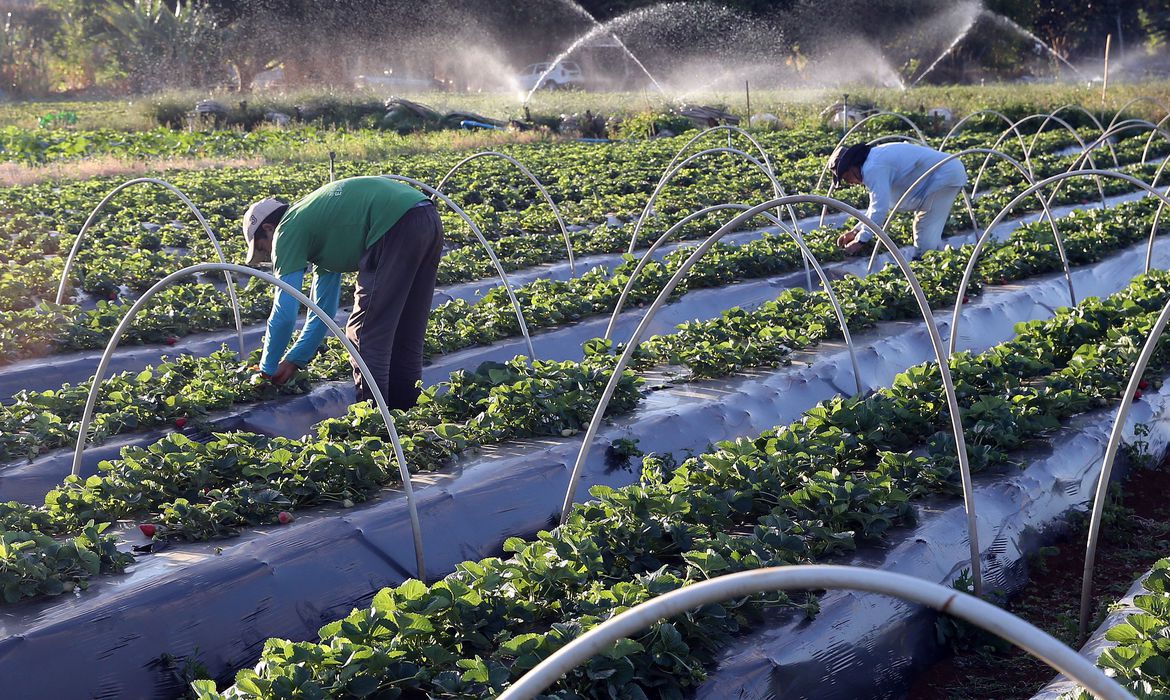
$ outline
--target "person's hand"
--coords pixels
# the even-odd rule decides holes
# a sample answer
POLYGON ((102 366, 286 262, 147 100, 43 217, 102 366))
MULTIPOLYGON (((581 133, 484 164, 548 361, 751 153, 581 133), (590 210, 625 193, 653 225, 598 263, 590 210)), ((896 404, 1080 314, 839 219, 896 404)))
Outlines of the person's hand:
POLYGON ((859 240, 862 230, 859 226, 839 236, 836 241, 837 245, 842 248, 847 255, 852 255, 857 253, 863 246, 863 241, 859 240))
POLYGON ((278 366, 277 371, 268 378, 275 385, 281 385, 293 378, 299 369, 297 365, 287 360, 283 360, 278 366))

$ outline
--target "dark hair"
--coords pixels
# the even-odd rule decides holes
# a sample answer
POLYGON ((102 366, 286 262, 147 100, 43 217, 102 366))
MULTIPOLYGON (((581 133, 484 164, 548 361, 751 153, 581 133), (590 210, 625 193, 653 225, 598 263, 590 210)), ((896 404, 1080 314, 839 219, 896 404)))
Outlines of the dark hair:
POLYGON ((260 227, 256 228, 257 232, 262 232, 264 224, 272 224, 274 227, 278 225, 289 208, 289 205, 286 204, 281 206, 268 215, 261 223, 260 227))
POLYGON ((830 165, 833 176, 835 180, 839 180, 847 172, 851 169, 863 165, 872 149, 870 145, 863 143, 853 145, 834 154, 837 156, 830 165))

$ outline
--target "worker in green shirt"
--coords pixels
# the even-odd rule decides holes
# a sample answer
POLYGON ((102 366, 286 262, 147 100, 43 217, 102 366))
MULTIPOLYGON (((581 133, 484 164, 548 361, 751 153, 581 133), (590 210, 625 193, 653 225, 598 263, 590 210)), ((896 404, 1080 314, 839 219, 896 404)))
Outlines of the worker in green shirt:
MULTIPOLYGON (((358 273, 353 307, 345 331, 369 368, 389 407, 406 409, 416 404, 421 379, 423 342, 444 241, 441 220, 432 202, 417 190, 387 178, 370 176, 343 179, 327 184, 290 206, 272 197, 252 204, 243 218, 243 230, 248 246, 248 266, 271 260, 276 276, 300 290, 309 264, 315 268, 311 299, 327 314, 336 314, 339 304, 341 273, 358 273)), ((289 294, 277 289, 265 336, 260 372, 275 384, 283 384, 310 361, 329 329, 311 312, 295 343, 289 348, 301 304, 289 294)), ((357 401, 372 400, 372 392, 354 365, 357 401)))

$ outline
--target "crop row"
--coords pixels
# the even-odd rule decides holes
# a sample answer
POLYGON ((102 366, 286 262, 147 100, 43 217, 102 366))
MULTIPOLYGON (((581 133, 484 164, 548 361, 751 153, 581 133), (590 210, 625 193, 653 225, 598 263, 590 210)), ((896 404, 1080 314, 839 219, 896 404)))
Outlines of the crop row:
MULTIPOLYGON (((10 320, 0 332, 0 357, 7 361, 59 351, 100 348, 124 312, 125 304, 100 301, 92 311, 70 305, 58 306, 46 304, 9 313, 10 320)), ((139 320, 128 335, 127 342, 161 342, 193 332, 226 328, 232 317, 223 294, 210 284, 178 286, 158 296, 152 308, 156 312, 139 320)), ((118 296, 117 290, 122 282, 140 291, 173 265, 149 257, 150 251, 133 254, 141 256, 148 274, 135 280, 131 266, 110 267, 116 259, 105 246, 139 245, 115 236, 92 253, 96 265, 106 267, 106 272, 95 271, 81 263, 83 285, 98 295, 118 296)), ((33 264, 44 273, 41 278, 25 279, 26 269, 0 273, 0 295, 23 307, 38 297, 32 286, 55 284, 44 260, 33 264), (12 283, 4 292, 5 279, 12 283)), ((556 260, 564 255, 556 236, 514 236, 512 265, 524 265, 556 260)), ((577 249, 590 252, 618 252, 625 249, 627 239, 623 229, 601 226, 573 234, 577 249)), ((253 280, 241 296, 243 315, 248 322, 263 319, 267 311, 267 299, 261 286, 253 280)), ((1060 202, 1078 202, 1092 199, 1096 187, 1090 179, 1067 182, 1060 192, 1060 202)), ((467 250, 476 250, 479 257, 462 261, 475 267, 466 277, 490 274, 490 267, 478 248, 460 248, 443 258, 450 262, 467 250)), ((977 204, 979 219, 987 222, 1010 195, 981 196, 977 204)), ((710 231, 709 224, 697 220, 681 233, 680 238, 696 238, 710 231)), ((1109 193, 1125 192, 1128 185, 1115 179, 1104 182, 1109 193)), ((964 228, 965 214, 958 209, 952 214, 951 229, 964 228)), ((652 225, 642 232, 645 243, 660 232, 652 225)), ((1153 165, 1132 171, 1146 178, 1153 174, 1153 165)), ((162 241, 191 244, 190 240, 170 240, 151 233, 159 246, 162 241)), ((901 236, 905 236, 905 222, 894 225, 901 236)), ((134 234, 136 241, 147 234, 134 234)))
MULTIPOLYGON (((898 375, 892 386, 864 397, 833 398, 806 412, 802 420, 749 439, 727 442, 678 466, 656 456, 645 459, 641 484, 622 488, 594 487, 594 501, 576 506, 565 524, 528 542, 514 538, 504 544, 513 557, 461 563, 455 573, 430 586, 413 580, 376 594, 372 604, 320 629, 319 643, 268 640, 256 669, 239 672, 234 686, 221 696, 210 681, 193 686, 201 698, 365 697, 381 692, 469 698, 492 696, 558 648, 611 615, 686 584, 735 571, 815 561, 879 539, 892 527, 913 522, 912 502, 925 494, 956 491, 957 470, 938 366, 928 362, 898 375)), ((1105 300, 1091 299, 1048 320, 1021 324, 1020 336, 977 356, 956 352, 951 364, 975 469, 1010 464, 1010 452, 1052 431, 1073 415, 1116 401, 1143 338, 1170 292, 1170 275, 1157 273, 1137 279, 1127 290, 1105 300)), ((557 684, 553 697, 675 697, 700 682, 721 641, 752 624, 763 604, 799 605, 779 595, 714 605, 654 625, 644 634, 620 641, 557 684)), ((1167 367, 1167 347, 1161 347, 1152 371, 1160 375, 1167 367)), ((799 606, 813 615, 814 601, 799 606)))
MULTIPOLYGON (((695 376, 722 376, 743 368, 775 365, 795 347, 804 348, 840 332, 826 294, 792 289, 750 313, 737 308, 714 320, 685 323, 676 332, 647 342, 645 361, 688 366, 695 376)), ((181 421, 197 421, 211 411, 270 397, 275 388, 252 380, 253 357, 245 364, 226 349, 207 358, 182 356, 140 373, 124 372, 106 380, 99 398, 90 439, 181 421)), ((76 428, 89 383, 54 390, 17 393, 10 405, 0 407, 0 461, 29 456, 76 441, 76 428)), ((552 327, 611 310, 634 265, 628 261, 608 276, 600 270, 566 281, 537 281, 516 290, 531 329, 552 327)), ((490 343, 520 333, 507 296, 496 288, 472 305, 462 301, 449 302, 434 310, 424 346, 429 354, 447 353, 471 345, 490 343)), ((1140 239, 1156 208, 1153 199, 1072 214, 1061 222, 1063 240, 1072 265, 1088 264, 1140 239)), ((675 292, 720 285, 736 279, 767 276, 793 268, 799 262, 797 247, 787 240, 767 235, 744 245, 716 245, 675 292)), ((1062 269, 1047 226, 1033 223, 1016 231, 1006 242, 989 245, 979 264, 976 283, 1000 283, 1062 269)), ((881 320, 913 318, 918 312, 911 298, 890 293, 902 283, 892 268, 865 281, 851 276, 834 283, 852 330, 862 330, 881 320)), ((957 285, 969 248, 960 253, 931 254, 926 264, 915 264, 935 304, 945 303, 957 285)), ((350 373, 343 350, 333 345, 284 393, 302 393, 313 382, 346 378, 350 373)), ((680 264, 687 251, 681 251, 648 265, 629 303, 649 302, 680 264)), ((815 252, 827 260, 840 253, 820 237, 812 240, 815 252)))
MULTIPOLYGON (((1170 696, 1170 646, 1167 642, 1166 630, 1170 628, 1170 559, 1161 559, 1141 582, 1147 593, 1134 596, 1132 605, 1140 611, 1126 616, 1126 620, 1108 629, 1104 638, 1116 645, 1102 651, 1096 664, 1140 699, 1152 699, 1170 696)), ((1077 700, 1092 700, 1085 690, 1076 695, 1077 700)))
MULTIPOLYGON (((202 447, 180 436, 171 436, 149 448, 127 448, 122 459, 102 464, 103 475, 83 480, 71 477, 46 497, 45 506, 6 505, 4 530, 69 533, 89 520, 133 516, 161 521, 167 534, 197 539, 225 535, 241 525, 270 522, 280 510, 332 501, 359 501, 396 476, 385 471, 388 455, 382 451, 376 412, 364 405, 352 408, 348 416, 321 423, 315 436, 295 441, 236 433, 223 435, 202 447), (214 481, 192 481, 190 475, 215 474, 214 481)), ((606 377, 603 368, 612 360, 607 343, 589 342, 583 362, 537 363, 528 369, 520 358, 505 367, 488 365, 475 373, 456 372, 442 394, 438 387, 427 390, 420 405, 398 419, 411 469, 433 471, 470 444, 484 444, 519 436, 571 434, 586 422, 606 377)), ((824 293, 792 289, 755 311, 731 310, 715 321, 683 325, 677 334, 648 339, 642 364, 686 362, 698 376, 724 376, 749 367, 783 364, 793 348, 807 347, 840 332, 824 293)), ((908 285, 890 268, 865 278, 846 279, 845 310, 851 327, 869 327, 879 321, 917 316, 908 285)), ((988 281, 987 272, 1010 279, 1060 267, 1054 245, 1035 230, 1025 228, 989 251, 977 282, 988 281)), ((1141 226, 1127 227, 1122 213, 1095 210, 1077 215, 1083 226, 1069 237, 1071 250, 1081 250, 1089 261, 1143 236, 1141 226)), ((947 304, 953 297, 969 249, 934 252, 912 265, 934 304, 947 304)), ((627 375, 611 412, 629 412, 640 402, 632 375, 627 375)), ((216 385, 217 375, 210 373, 189 390, 171 385, 169 390, 220 396, 235 389, 216 385)), ((150 369, 133 379, 140 387, 118 389, 129 394, 169 380, 150 369)), ((344 356, 335 349, 314 362, 337 368, 346 366, 344 356)), ((47 593, 57 587, 43 582, 28 594, 47 593)), ((214 359, 231 374, 230 354, 214 359)), ((191 368, 203 361, 185 360, 191 368)))

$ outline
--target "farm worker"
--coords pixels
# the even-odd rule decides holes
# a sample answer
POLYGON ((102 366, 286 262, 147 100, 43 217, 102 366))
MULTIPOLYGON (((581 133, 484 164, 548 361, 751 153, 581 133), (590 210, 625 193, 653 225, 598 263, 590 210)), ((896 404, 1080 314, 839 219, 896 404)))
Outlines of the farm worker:
MULTIPOLYGON (((276 276, 300 290, 309 264, 315 268, 311 299, 332 316, 339 307, 341 273, 357 272, 354 305, 345 330, 370 370, 389 407, 404 409, 414 406, 419 393, 424 339, 444 238, 440 217, 429 198, 411 187, 386 178, 371 176, 342 179, 325 185, 290 206, 272 197, 251 204, 243 219, 243 230, 248 246, 247 265, 255 265, 271 259, 276 276)), ((276 384, 283 384, 310 361, 329 329, 311 312, 295 343, 288 349, 301 305, 290 294, 277 289, 268 322, 260 368, 261 374, 276 384)), ((358 402, 373 398, 355 363, 353 372, 358 402)))
MULTIPOLYGON (((926 171, 947 158, 947 154, 927 147, 909 143, 887 143, 871 147, 865 144, 838 147, 829 158, 829 167, 836 184, 864 185, 871 195, 866 215, 879 226, 884 226, 892 208, 926 171)), ((917 212, 914 221, 914 245, 919 255, 923 250, 942 249, 942 233, 954 201, 967 181, 966 171, 959 159, 955 158, 935 170, 905 198, 898 210, 917 212)), ((860 224, 837 238, 837 243, 850 255, 857 254, 862 245, 874 237, 875 232, 860 224)))

